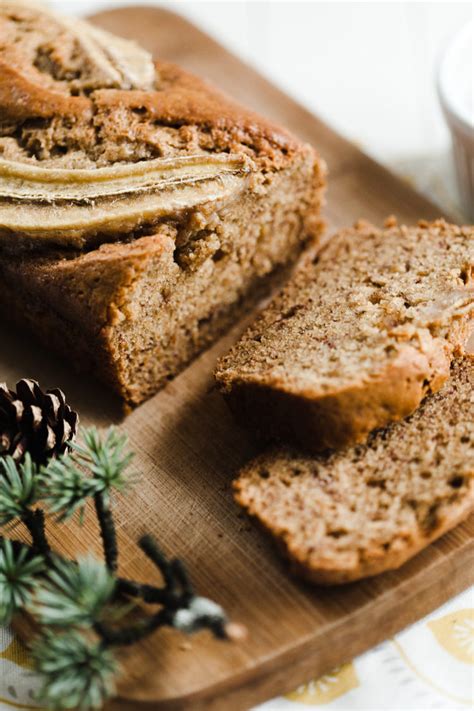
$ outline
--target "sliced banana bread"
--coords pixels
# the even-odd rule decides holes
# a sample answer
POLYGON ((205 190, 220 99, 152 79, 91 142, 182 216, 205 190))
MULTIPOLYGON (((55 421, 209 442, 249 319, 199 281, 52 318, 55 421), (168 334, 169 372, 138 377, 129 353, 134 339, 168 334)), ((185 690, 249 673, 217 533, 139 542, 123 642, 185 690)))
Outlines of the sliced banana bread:
POLYGON ((166 62, 154 63, 147 51, 78 20, 62 18, 37 5, 15 0, 0 0, 0 313, 33 331, 49 346, 62 351, 73 365, 91 370, 105 380, 128 402, 135 405, 152 394, 225 329, 246 301, 280 267, 295 260, 306 244, 317 241, 321 228, 319 214, 324 185, 324 164, 310 146, 235 103, 202 81, 166 62))
POLYGON ((304 266, 265 310, 218 365, 216 376, 221 389, 239 420, 257 434, 300 444, 313 452, 363 441, 371 430, 406 416, 416 408, 426 394, 437 391, 447 379, 452 358, 461 352, 473 323, 474 307, 474 227, 457 227, 441 221, 409 228, 391 223, 382 231, 364 222, 335 235, 315 259, 304 266))
POLYGON ((324 457, 311 458, 287 449, 275 450, 256 459, 243 470, 234 485, 236 500, 272 534, 290 559, 296 572, 313 582, 329 584, 348 582, 398 567, 424 547, 463 520, 474 508, 474 361, 465 358, 453 363, 451 378, 441 391, 426 398, 420 407, 412 416, 372 435, 367 443, 324 457))

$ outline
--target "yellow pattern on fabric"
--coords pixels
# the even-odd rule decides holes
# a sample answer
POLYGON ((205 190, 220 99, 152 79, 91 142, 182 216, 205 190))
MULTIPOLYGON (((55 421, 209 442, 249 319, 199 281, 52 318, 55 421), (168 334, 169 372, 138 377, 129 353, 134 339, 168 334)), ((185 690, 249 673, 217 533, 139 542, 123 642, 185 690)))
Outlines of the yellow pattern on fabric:
POLYGON ((4 698, 0 696, 0 703, 11 707, 17 709, 26 709, 34 711, 40 711, 39 707, 38 706, 26 705, 18 703, 16 703, 10 700, 4 699, 4 698))
POLYGON ((434 682, 417 668, 410 659, 408 655, 400 644, 396 639, 390 640, 397 650, 404 661, 414 674, 424 682, 434 689, 443 696, 455 702, 472 708, 472 699, 462 698, 448 692, 434 682))
POLYGON ((310 681, 309 683, 302 685, 295 691, 286 695, 287 700, 315 706, 328 703, 345 694, 349 691, 359 686, 359 682, 354 665, 350 663, 336 668, 329 673, 318 679, 310 681))
POLYGON ((474 664, 474 609, 464 609, 444 616, 436 620, 427 623, 429 628, 433 633, 439 644, 450 654, 460 661, 469 664, 474 664))
POLYGON ((33 667, 28 650, 18 637, 14 636, 10 643, 0 654, 0 659, 6 659, 21 667, 28 669, 33 669, 33 667))

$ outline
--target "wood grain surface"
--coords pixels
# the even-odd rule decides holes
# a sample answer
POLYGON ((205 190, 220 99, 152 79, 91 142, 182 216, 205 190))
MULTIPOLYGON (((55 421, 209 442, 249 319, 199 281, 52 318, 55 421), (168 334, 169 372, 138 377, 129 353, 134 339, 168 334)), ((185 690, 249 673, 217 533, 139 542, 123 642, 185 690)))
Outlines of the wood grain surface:
MULTIPOLYGON (((265 536, 244 518, 232 501, 230 482, 237 469, 253 454, 251 443, 235 424, 213 385, 212 373, 217 357, 226 351, 243 327, 241 323, 156 396, 124 419, 118 402, 91 378, 75 375, 64 361, 59 361, 33 343, 26 333, 3 332, 0 359, 0 379, 13 383, 23 375, 38 378, 43 386, 61 386, 82 416, 82 423, 107 426, 114 422, 129 433, 132 447, 139 453, 134 464, 139 473, 135 486, 117 501, 121 553, 120 568, 124 575, 144 580, 154 575, 134 543, 141 533, 153 532, 168 553, 185 559, 198 590, 222 604, 233 619, 246 624, 250 637, 240 645, 218 642, 204 632, 191 639, 190 647, 174 630, 163 630, 123 654, 123 675, 114 709, 244 709, 286 691, 347 661, 421 617, 473 582, 473 518, 428 548, 400 570, 342 588, 312 588, 290 578, 285 565, 265 536)), ((331 228, 349 224, 361 216, 379 223, 391 212, 406 222, 439 216, 439 210, 348 142, 183 18, 163 10, 151 8, 125 8, 98 14, 94 19, 101 27, 138 41, 158 56, 175 61, 214 82, 241 101, 285 125, 318 148, 330 167, 330 183, 326 216, 331 228)), ((54 543, 63 551, 76 554, 96 545, 97 534, 91 514, 82 528, 72 526, 66 538, 63 529, 54 531, 54 543)))

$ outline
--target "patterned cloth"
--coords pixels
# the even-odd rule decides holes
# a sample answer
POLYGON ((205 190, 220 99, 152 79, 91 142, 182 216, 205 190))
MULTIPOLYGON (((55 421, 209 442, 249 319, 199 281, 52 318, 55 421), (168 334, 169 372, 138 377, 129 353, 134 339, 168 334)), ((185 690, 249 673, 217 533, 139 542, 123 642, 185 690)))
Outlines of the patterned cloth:
POLYGON ((433 709, 452 711, 474 707, 474 591, 473 587, 450 601, 431 615, 381 645, 321 678, 309 681, 287 696, 267 702, 253 711, 303 711, 305 706, 320 706, 336 711, 362 710, 367 711, 427 711, 433 709))
MULTIPOLYGON (((472 707, 474 702, 474 587, 450 601, 434 613, 383 644, 321 678, 309 681, 285 697, 271 700, 253 711, 303 711, 306 706, 320 706, 337 711, 361 710, 366 711, 415 711, 427 711, 433 709, 452 711, 472 707)), ((0 635, 0 710, 13 708, 26 709, 38 708, 33 699, 38 682, 34 675, 24 646, 8 629, 2 629, 0 635)))

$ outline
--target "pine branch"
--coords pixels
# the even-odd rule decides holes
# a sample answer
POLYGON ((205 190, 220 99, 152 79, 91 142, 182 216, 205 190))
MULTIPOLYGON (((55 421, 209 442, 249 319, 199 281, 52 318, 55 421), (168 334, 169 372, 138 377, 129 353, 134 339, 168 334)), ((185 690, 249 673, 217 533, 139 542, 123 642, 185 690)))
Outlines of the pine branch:
POLYGON ((41 557, 30 555, 26 548, 19 548, 6 539, 1 539, 0 544, 0 624, 5 625, 9 624, 13 615, 21 608, 25 606, 30 602, 36 581, 36 576, 44 570, 44 562, 41 557))
POLYGON ((32 647, 32 653, 35 664, 43 679, 43 684, 36 699, 52 709, 77 709, 81 711, 101 708, 107 699, 115 693, 115 677, 119 668, 112 651, 102 642, 92 640, 72 630, 58 634, 47 631, 36 640, 32 647))
POLYGON ((195 593, 186 569, 181 560, 177 559, 173 559, 171 562, 171 570, 174 577, 182 589, 181 598, 184 601, 188 601, 193 597, 195 593))
POLYGON ((33 548, 45 558, 45 560, 50 560, 51 549, 47 539, 45 527, 45 517, 42 509, 25 509, 21 517, 22 521, 28 529, 32 540, 33 548))
POLYGON ((102 492, 94 495, 94 503, 100 530, 103 547, 104 556, 107 567, 111 572, 116 572, 118 560, 118 552, 115 525, 109 506, 105 501, 102 492))
POLYGON ((175 579, 172 572, 170 563, 164 554, 159 548, 152 536, 148 535, 144 535, 139 539, 138 544, 141 549, 149 559, 153 562, 155 566, 162 574, 165 584, 166 589, 171 592, 175 589, 175 579))
POLYGON ((129 646, 145 638, 163 626, 172 624, 172 614, 165 608, 153 615, 146 618, 135 625, 116 630, 110 628, 103 624, 99 623, 94 625, 94 629, 100 637, 106 644, 116 646, 129 646))
MULTIPOLYGON (((168 591, 164 588, 160 588, 154 585, 141 583, 122 577, 117 577, 114 599, 120 602, 127 598, 135 598, 146 603, 164 605, 169 604, 170 597, 168 591)), ((0 546, 3 540, 8 540, 12 545, 16 553, 25 548, 29 557, 34 557, 34 548, 29 544, 16 539, 5 539, 0 535, 0 546)), ((55 559, 73 565, 77 565, 76 561, 67 559, 55 552, 54 555, 55 559)))
POLYGON ((138 544, 147 557, 151 560, 163 576, 165 585, 164 588, 148 590, 148 602, 159 602, 167 605, 171 608, 185 607, 195 594, 188 575, 182 562, 177 559, 168 560, 155 541, 150 535, 146 535, 139 539, 138 544))
POLYGON ((0 620, 8 620, 19 607, 28 609, 45 631, 34 650, 36 666, 45 679, 40 698, 53 707, 98 708, 111 692, 116 665, 109 647, 132 645, 165 625, 189 634, 206 627, 218 638, 239 638, 243 629, 229 624, 221 607, 210 600, 196 595, 184 565, 177 559, 169 559, 150 535, 143 536, 137 544, 160 573, 164 583, 160 586, 117 577, 118 549, 116 531, 111 505, 113 492, 124 488, 128 481, 125 472, 133 456, 126 452, 126 437, 112 428, 101 438, 97 429, 83 430, 83 444, 71 444, 72 451, 50 461, 39 470, 27 453, 21 464, 8 457, 0 460, 0 526, 19 518, 30 532, 31 544, 0 538, 0 600, 5 602, 4 608, 0 608, 0 620), (43 509, 32 507, 42 500, 61 523, 78 511, 83 515, 86 501, 93 498, 101 536, 105 565, 92 558, 71 561, 53 552, 48 543, 43 509), (117 622, 126 610, 125 602, 136 599, 160 608, 132 625, 117 622), (49 628, 56 628, 59 632, 52 634, 49 628))
POLYGON ((27 452, 23 463, 18 464, 11 456, 0 458, 0 525, 6 525, 17 518, 21 518, 26 511, 35 504, 38 498, 38 484, 37 480, 38 469, 27 452))
POLYGON ((48 570, 44 580, 37 591, 35 601, 30 610, 42 624, 63 627, 73 626, 82 627, 89 627, 94 623, 102 620, 113 597, 116 582, 114 578, 101 562, 89 555, 74 562, 55 559, 53 567, 48 570))

